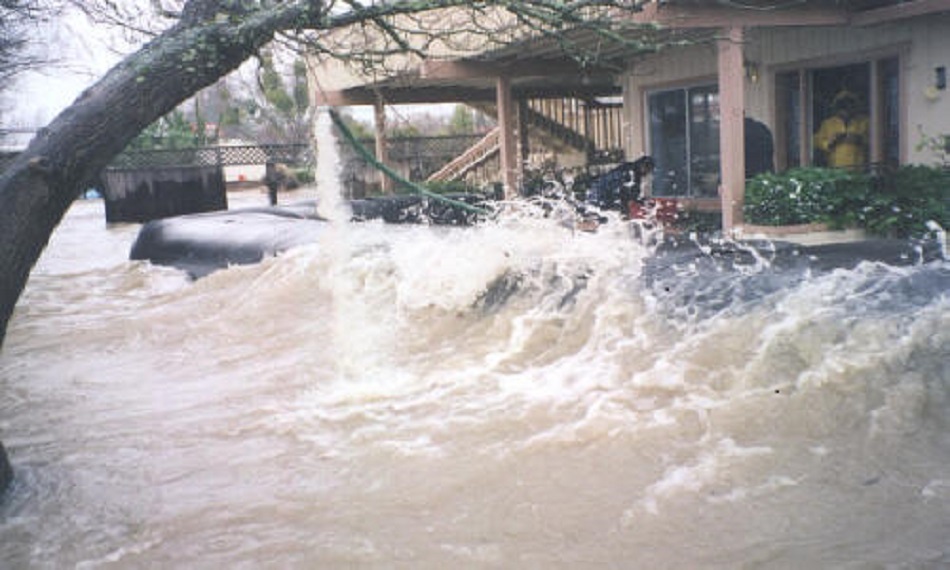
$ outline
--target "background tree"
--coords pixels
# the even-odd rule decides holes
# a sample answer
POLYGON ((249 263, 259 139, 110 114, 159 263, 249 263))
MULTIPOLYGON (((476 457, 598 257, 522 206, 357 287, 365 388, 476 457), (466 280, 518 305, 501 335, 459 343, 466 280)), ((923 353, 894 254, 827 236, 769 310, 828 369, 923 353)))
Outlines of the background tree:
POLYGON ((176 109, 150 125, 131 141, 126 150, 140 150, 179 149, 194 148, 216 143, 216 136, 209 132, 208 126, 200 116, 196 119, 187 117, 181 109, 176 109))
POLYGON ((463 135, 475 133, 475 120, 474 115, 475 111, 467 106, 459 104, 455 106, 448 125, 447 134, 456 135, 463 135))
POLYGON ((38 64, 39 60, 26 51, 28 39, 27 31, 30 24, 43 16, 46 12, 42 6, 35 0, 0 0, 0 90, 17 74, 38 64))
POLYGON ((289 143, 307 140, 309 132, 309 95, 306 63, 299 57, 293 61, 289 79, 279 70, 273 50, 268 50, 261 53, 258 75, 258 86, 264 104, 259 106, 259 121, 264 130, 262 134, 268 142, 285 142, 289 143))
MULTIPOLYGON (((39 4, 39 0, 0 0, 0 95, 7 90, 17 75, 41 64, 42 60, 28 50, 30 27, 49 15, 50 7, 39 4)), ((2 119, 5 111, 0 101, 0 119, 2 119)), ((0 140, 6 134, 0 127, 0 140)))
MULTIPOLYGON (((290 53, 291 62, 284 61, 289 56, 279 57, 272 48, 266 48, 258 56, 179 106, 174 113, 178 117, 166 116, 160 122, 173 124, 175 120, 183 119, 192 125, 205 124, 209 130, 206 143, 224 139, 237 139, 251 142, 292 144, 304 142, 309 139, 310 123, 309 95, 306 64, 299 54, 290 53)), ((147 148, 135 141, 133 148, 147 148)))

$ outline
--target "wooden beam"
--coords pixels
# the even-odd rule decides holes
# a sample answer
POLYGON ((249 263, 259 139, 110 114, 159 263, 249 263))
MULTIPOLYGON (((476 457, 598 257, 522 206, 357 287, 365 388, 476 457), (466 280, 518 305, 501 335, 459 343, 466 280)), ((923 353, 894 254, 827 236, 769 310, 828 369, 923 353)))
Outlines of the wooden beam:
POLYGON ((634 14, 629 18, 636 24, 655 24, 665 28, 678 29, 721 28, 735 26, 747 28, 756 27, 808 26, 824 26, 847 25, 850 21, 848 12, 844 8, 824 7, 796 7, 768 9, 745 8, 730 6, 688 6, 664 4, 653 2, 644 7, 642 11, 634 14))
MULTIPOLYGON (((356 106, 375 105, 377 95, 381 94, 388 104, 437 103, 454 102, 495 103, 497 93, 493 79, 484 81, 485 87, 468 87, 460 85, 439 87, 433 86, 398 87, 384 88, 358 87, 341 91, 320 93, 320 104, 332 106, 356 106)), ((601 96, 619 95, 623 89, 611 83, 591 84, 570 83, 580 80, 576 76, 556 85, 527 85, 522 87, 512 86, 513 95, 517 98, 550 98, 573 97, 585 99, 601 96)))
POLYGON ((718 43, 718 65, 720 112, 720 194, 722 202, 723 228, 724 235, 729 235, 743 223, 742 210, 744 199, 745 171, 744 148, 744 112, 745 104, 743 29, 738 26, 731 26, 724 29, 718 43))
POLYGON ((390 104, 435 103, 461 101, 474 101, 495 102, 495 87, 475 88, 458 86, 446 87, 433 87, 379 88, 366 86, 353 88, 340 91, 326 92, 323 95, 324 104, 332 106, 355 106, 374 105, 378 93, 390 104))
POLYGON ((856 26, 868 26, 892 22, 896 20, 929 15, 944 12, 950 12, 950 0, 915 0, 870 10, 854 14, 851 23, 856 26))
POLYGON ((584 69, 573 59, 565 57, 554 59, 525 58, 512 61, 485 61, 455 60, 424 61, 420 69, 419 78, 423 80, 444 79, 492 79, 503 73, 511 77, 573 77, 579 79, 583 73, 588 81, 610 81, 617 72, 616 68, 603 66, 584 69))

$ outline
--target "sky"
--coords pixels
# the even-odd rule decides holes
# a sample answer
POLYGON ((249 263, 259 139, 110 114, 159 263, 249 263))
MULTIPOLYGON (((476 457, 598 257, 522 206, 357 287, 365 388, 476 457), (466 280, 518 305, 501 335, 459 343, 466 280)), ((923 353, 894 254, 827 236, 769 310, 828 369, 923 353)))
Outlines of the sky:
POLYGON ((21 75, 5 96, 4 126, 35 128, 47 124, 62 110, 75 100, 78 95, 119 60, 121 56, 114 51, 114 46, 119 44, 115 34, 106 34, 92 25, 85 16, 74 11, 65 13, 62 18, 55 21, 38 25, 35 34, 31 35, 34 40, 33 47, 37 54, 54 62, 40 70, 27 72, 21 75))

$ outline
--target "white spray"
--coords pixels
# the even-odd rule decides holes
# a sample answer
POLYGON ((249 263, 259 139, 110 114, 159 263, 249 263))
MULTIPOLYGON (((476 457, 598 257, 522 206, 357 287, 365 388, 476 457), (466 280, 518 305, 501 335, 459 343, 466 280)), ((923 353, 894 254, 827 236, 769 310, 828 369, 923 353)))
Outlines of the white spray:
POLYGON ((379 285, 380 273, 377 267, 356 252, 367 249, 358 243, 366 237, 365 227, 357 227, 350 223, 352 211, 344 195, 341 181, 341 160, 329 107, 322 107, 314 114, 313 139, 316 151, 317 214, 330 222, 320 241, 321 257, 326 265, 322 268, 319 280, 332 297, 333 341, 338 376, 344 379, 365 377, 367 367, 372 367, 372 362, 382 357, 390 343, 390 327, 378 322, 382 317, 376 313, 370 301, 379 285))
POLYGON ((317 205, 317 214, 336 224, 347 222, 351 216, 350 208, 343 198, 340 183, 340 167, 341 163, 339 151, 335 137, 332 131, 332 121, 328 107, 320 107, 314 116, 313 145, 317 155, 316 180, 318 200, 317 205))

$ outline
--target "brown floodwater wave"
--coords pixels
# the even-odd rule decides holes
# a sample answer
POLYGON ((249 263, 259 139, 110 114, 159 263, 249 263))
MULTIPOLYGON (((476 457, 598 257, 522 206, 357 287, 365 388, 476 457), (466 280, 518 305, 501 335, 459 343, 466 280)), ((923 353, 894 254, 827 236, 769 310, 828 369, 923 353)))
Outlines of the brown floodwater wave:
POLYGON ((0 433, 14 464, 17 479, 0 506, 0 568, 944 568, 950 564, 950 268, 944 261, 898 267, 864 262, 852 268, 783 275, 765 256, 737 271, 704 266, 701 253, 650 275, 653 254, 619 224, 597 234, 575 233, 541 218, 467 228, 397 227, 374 223, 333 225, 315 245, 299 247, 256 265, 233 267, 193 282, 177 270, 126 260, 138 226, 104 226, 100 201, 76 203, 33 274, 15 313, 0 358, 0 433))

